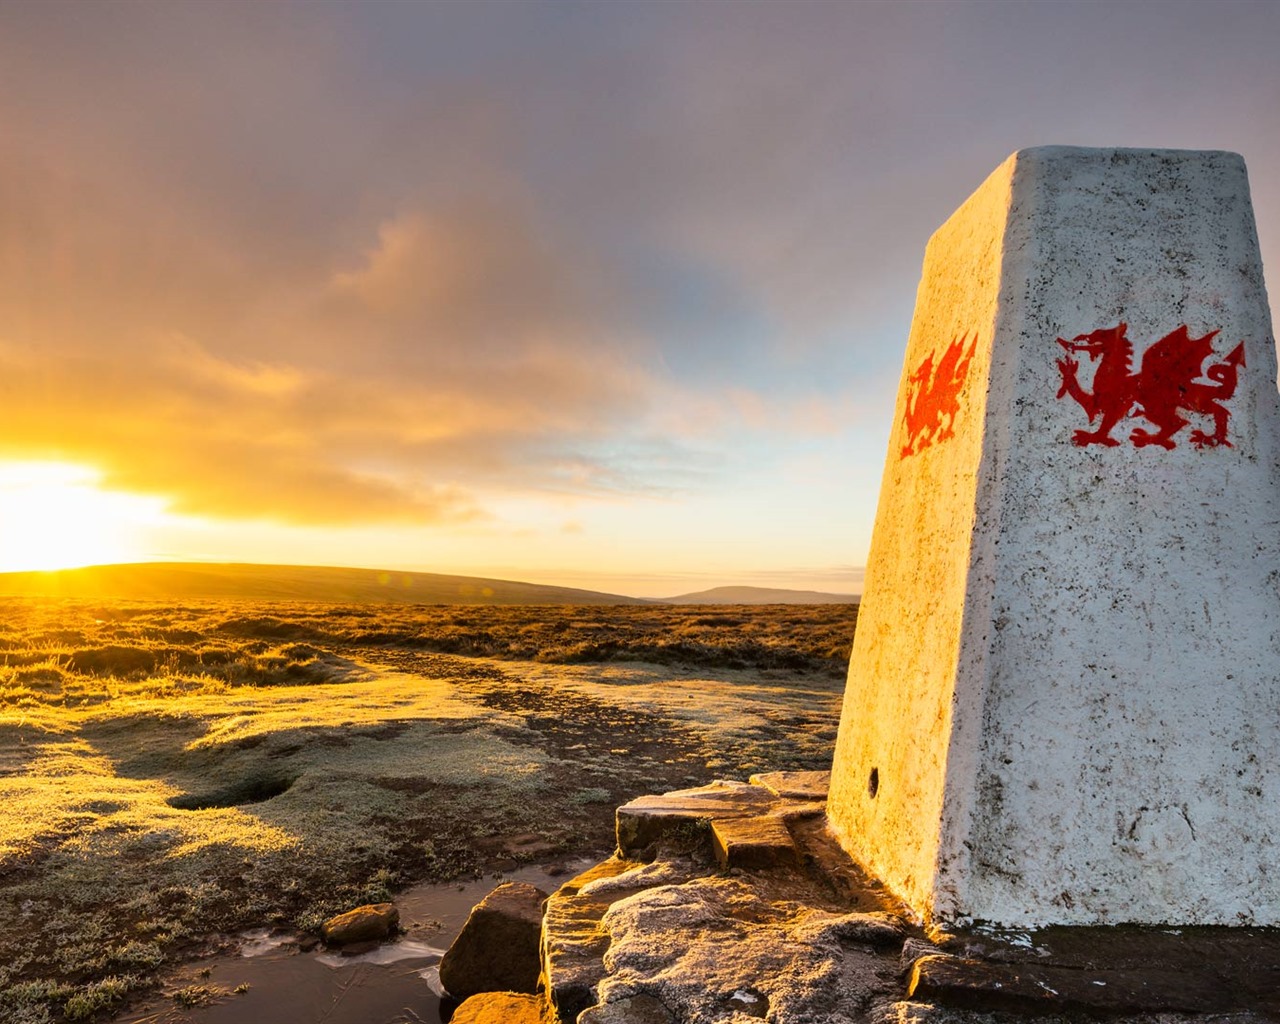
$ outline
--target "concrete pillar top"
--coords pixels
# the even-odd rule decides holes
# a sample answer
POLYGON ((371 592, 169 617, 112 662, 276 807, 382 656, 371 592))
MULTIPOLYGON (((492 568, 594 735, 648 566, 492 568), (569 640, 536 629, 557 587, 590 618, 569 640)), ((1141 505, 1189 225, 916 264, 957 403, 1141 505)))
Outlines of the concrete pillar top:
POLYGON ((929 241, 907 346, 837 745, 827 814, 843 845, 928 919, 1022 926, 1062 923, 1280 924, 1280 589, 1280 407, 1276 387, 1276 357, 1244 162, 1228 152, 1045 147, 1018 151, 994 172, 929 241))

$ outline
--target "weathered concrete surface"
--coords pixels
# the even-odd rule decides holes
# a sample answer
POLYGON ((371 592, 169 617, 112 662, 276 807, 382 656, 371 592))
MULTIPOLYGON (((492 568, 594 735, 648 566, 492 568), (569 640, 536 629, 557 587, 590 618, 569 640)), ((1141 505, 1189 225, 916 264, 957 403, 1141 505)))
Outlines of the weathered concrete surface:
POLYGON ((1280 824, 1280 707, 1280 472, 1280 432, 1275 353, 1243 163, 1232 153, 1051 148, 1015 153, 935 235, 928 245, 882 489, 831 782, 830 819, 846 848, 925 916, 944 923, 983 920, 1013 926, 1071 923, 1280 924, 1280 875, 1273 870, 1280 824))

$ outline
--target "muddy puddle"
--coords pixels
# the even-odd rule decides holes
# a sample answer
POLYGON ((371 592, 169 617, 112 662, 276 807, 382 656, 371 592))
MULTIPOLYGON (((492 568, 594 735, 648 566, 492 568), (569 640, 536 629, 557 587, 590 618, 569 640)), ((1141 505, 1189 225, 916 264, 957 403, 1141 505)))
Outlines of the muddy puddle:
POLYGON ((525 881, 548 892, 601 858, 593 857, 550 865, 533 865, 481 879, 417 886, 396 897, 403 933, 394 940, 349 956, 320 947, 304 952, 295 933, 250 932, 242 935, 239 954, 212 957, 190 963, 166 976, 161 990, 114 1019, 112 1024, 440 1024, 444 1019, 437 963, 460 929, 472 907, 502 881, 525 881), (202 1005, 182 1005, 207 999, 202 1005))

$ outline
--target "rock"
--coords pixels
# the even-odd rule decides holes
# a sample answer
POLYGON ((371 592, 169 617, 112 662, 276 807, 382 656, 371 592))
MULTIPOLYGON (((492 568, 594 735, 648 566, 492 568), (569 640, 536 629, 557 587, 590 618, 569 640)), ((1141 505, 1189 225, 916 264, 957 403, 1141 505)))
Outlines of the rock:
POLYGON ((781 865, 794 866, 797 862, 796 850, 790 831, 782 820, 773 815, 712 820, 712 845, 714 854, 722 868, 767 868, 781 865))
POLYGON ((462 1002, 451 1018, 451 1024, 547 1024, 552 1018, 548 1015, 545 1001, 540 996, 510 992, 484 992, 470 997, 462 1002))
POLYGON ((892 957, 864 947, 864 937, 879 941, 893 924, 879 915, 837 915, 793 901, 785 896, 794 879, 784 879, 775 894, 764 881, 769 876, 755 875, 750 881, 719 877, 700 878, 678 885, 660 886, 617 901, 600 921, 611 942, 602 960, 608 973, 596 985, 596 1003, 602 1008, 643 994, 657 999, 676 1021, 742 1021, 757 1016, 800 1024, 851 1024, 879 993, 899 988, 898 969, 892 957), (859 937, 852 946, 841 940, 846 932, 859 937))
POLYGON ((635 892, 636 888, 616 888, 613 881, 630 875, 640 890, 650 883, 638 874, 644 866, 615 856, 576 876, 561 886, 547 901, 544 930, 543 969, 548 996, 563 1020, 575 1020, 582 1011, 596 1003, 595 986, 607 974, 601 960, 609 944, 608 936, 600 927, 600 920, 612 903, 635 892))
POLYGON ((915 961, 908 987, 908 997, 969 1009, 1028 1011, 1046 1013, 1082 1012, 1136 1013, 1161 1011, 1218 1012, 1242 1009, 1239 993, 1212 977, 1154 967, 1124 970, 1094 970, 1027 964, 1001 964, 946 955, 929 955, 915 961))
POLYGON ((618 808, 616 812, 616 832, 619 849, 624 855, 637 853, 661 840, 689 848, 705 846, 710 837, 709 823, 714 820, 761 815, 775 808, 779 799, 765 787, 718 780, 710 785, 658 795, 642 796, 618 808))
POLYGON ((442 959, 439 968, 441 983, 454 998, 465 999, 480 993, 495 992, 534 993, 537 989, 540 966, 540 940, 543 906, 548 894, 526 883, 505 883, 496 888, 474 907, 461 931, 442 959))
POLYGON ((577 1017, 577 1024, 674 1024, 674 1018, 659 999, 646 995, 638 995, 630 998, 623 998, 607 1004, 598 1004, 585 1010, 577 1017))
POLYGON ((389 902, 362 906, 327 920, 322 926, 322 934, 325 942, 330 945, 338 945, 384 939, 398 926, 399 914, 395 906, 389 902))
POLYGON ((779 797, 804 801, 826 801, 830 781, 830 771, 796 771, 790 772, 776 771, 751 775, 748 781, 754 785, 764 787, 779 797))
POLYGON ((578 892, 583 896, 598 897, 608 893, 628 894, 644 889, 662 885, 683 883, 698 874, 691 859, 683 858, 673 858, 629 867, 618 874, 607 874, 595 876, 586 882, 579 880, 578 892))
POLYGON ((909 937, 904 942, 901 949, 900 958, 901 967, 905 974, 909 972, 916 961, 926 956, 937 955, 942 955, 945 951, 938 946, 923 939, 915 937, 909 937))
POLYGON ((343 943, 340 952, 341 956, 346 957, 357 957, 371 952, 379 947, 381 940, 372 939, 374 940, 363 940, 347 943, 343 943))
POLYGON ((857 944, 868 948, 900 951, 907 939, 909 926, 901 916, 882 912, 835 914, 816 910, 804 923, 794 930, 797 938, 812 942, 834 939, 843 944, 857 944))

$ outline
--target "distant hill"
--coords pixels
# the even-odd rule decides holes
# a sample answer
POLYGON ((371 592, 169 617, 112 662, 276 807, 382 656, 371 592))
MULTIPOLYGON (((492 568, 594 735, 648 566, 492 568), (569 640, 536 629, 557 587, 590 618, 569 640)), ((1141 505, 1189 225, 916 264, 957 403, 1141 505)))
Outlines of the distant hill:
POLYGON ((686 604, 853 604, 859 599, 854 595, 842 595, 821 592, 745 586, 722 586, 706 590, 663 599, 661 603, 686 604))
POLYGON ((172 601, 197 599, 353 603, 511 605, 613 605, 650 603, 636 598, 584 590, 493 579, 425 573, 329 567, 186 563, 136 563, 42 572, 0 572, 0 597, 60 597, 112 600, 172 601))

